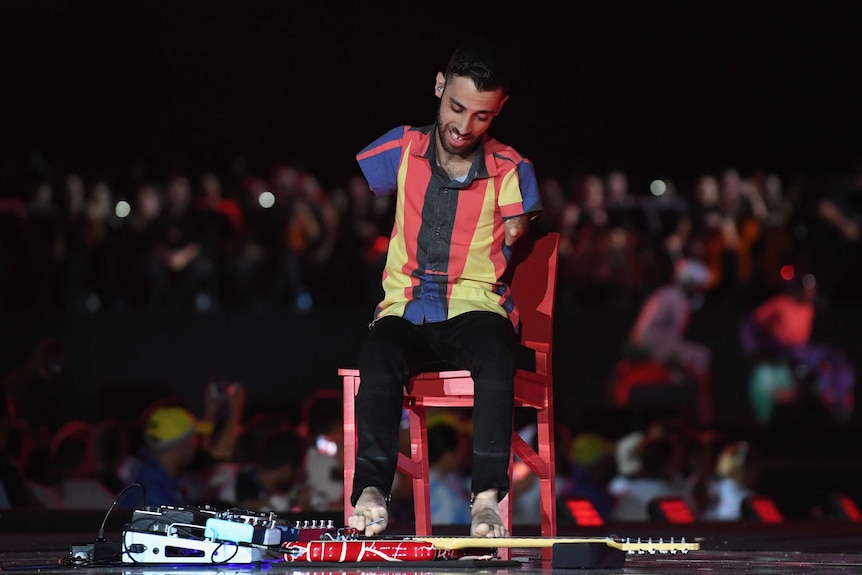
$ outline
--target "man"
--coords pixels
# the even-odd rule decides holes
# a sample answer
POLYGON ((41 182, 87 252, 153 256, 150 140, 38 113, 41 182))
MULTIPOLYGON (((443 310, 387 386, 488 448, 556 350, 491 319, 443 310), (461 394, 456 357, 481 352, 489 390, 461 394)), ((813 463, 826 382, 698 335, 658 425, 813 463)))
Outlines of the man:
POLYGON ((511 77, 507 60, 501 48, 482 40, 466 42, 454 52, 444 72, 437 73, 434 92, 440 103, 436 123, 423 127, 401 126, 387 132, 356 155, 360 167, 375 195, 396 195, 396 214, 383 277, 384 298, 378 305, 358 362, 362 381, 356 400, 358 449, 351 502, 355 509, 347 524, 368 537, 383 532, 388 523, 388 501, 396 469, 398 437, 404 383, 409 375, 423 370, 432 361, 471 370, 475 384, 471 526, 471 536, 508 537, 497 507, 509 488, 508 468, 512 427, 515 334, 518 327, 518 312, 508 287, 501 280, 515 241, 527 231, 529 220, 542 210, 538 185, 532 163, 511 148, 491 138, 486 132, 508 97, 511 77))
POLYGON ((238 383, 213 381, 205 388, 203 417, 199 419, 188 409, 169 400, 157 401, 147 409, 141 453, 124 474, 130 485, 139 484, 143 486, 142 493, 125 487, 117 507, 126 508, 144 504, 148 506, 195 504, 204 503, 216 498, 219 486, 213 474, 219 469, 217 463, 229 461, 233 458, 246 397, 245 387, 238 383))
POLYGON ((343 399, 341 390, 321 390, 307 398, 303 407, 302 426, 306 435, 308 445, 305 452, 305 487, 308 498, 308 510, 321 512, 336 511, 344 511, 344 468, 343 453, 344 447, 343 418, 343 399))
POLYGON ((686 337, 692 314, 699 305, 697 301, 709 287, 712 276, 708 267, 701 261, 694 259, 680 259, 675 264, 673 281, 654 289, 641 306, 634 324, 628 335, 628 352, 633 355, 649 359, 667 369, 676 377, 682 377, 684 381, 694 383, 695 403, 695 414, 699 423, 710 424, 714 417, 710 386, 710 367, 712 352, 709 347, 686 337))
POLYGON ((183 489, 183 482, 201 444, 201 434, 208 434, 212 432, 212 425, 207 421, 198 419, 187 409, 180 405, 155 405, 148 415, 144 432, 144 448, 140 463, 130 473, 130 484, 141 484, 143 492, 123 490, 117 506, 121 508, 168 505, 181 505, 189 502, 183 489))
POLYGON ((249 454, 246 461, 223 461, 218 463, 209 486, 216 489, 216 500, 226 506, 262 511, 287 512, 297 511, 304 505, 303 488, 304 490, 305 440, 299 433, 290 429, 280 429, 270 433, 262 442, 260 448, 249 454))
POLYGON ((469 508, 469 498, 464 470, 461 464, 460 448, 462 440, 461 431, 452 420, 441 418, 440 421, 432 422, 427 428, 429 474, 428 478, 432 523, 442 525, 459 525, 470 524, 472 519, 469 508))
POLYGON ((786 374, 794 372, 801 375, 803 382, 807 376, 812 378, 814 396, 810 397, 806 386, 796 383, 791 377, 766 379, 752 376, 749 386, 749 393, 753 409, 759 421, 764 424, 771 421, 776 402, 787 405, 796 404, 814 414, 815 407, 826 409, 831 416, 842 422, 848 421, 853 414, 855 403, 855 371, 845 352, 838 346, 812 340, 818 293, 817 280, 813 274, 794 274, 787 282, 784 289, 761 302, 739 323, 740 348, 748 356, 752 356, 759 360, 758 371, 769 365, 783 367, 786 374))

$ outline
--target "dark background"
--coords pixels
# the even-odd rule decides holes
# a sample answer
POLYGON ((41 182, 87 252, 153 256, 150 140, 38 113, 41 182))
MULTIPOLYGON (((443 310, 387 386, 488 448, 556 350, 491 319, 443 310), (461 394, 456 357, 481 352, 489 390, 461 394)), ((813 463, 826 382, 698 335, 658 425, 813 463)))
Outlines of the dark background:
POLYGON ((436 109, 432 81, 458 42, 477 32, 506 42, 518 59, 520 79, 491 133, 533 159, 540 174, 565 175, 576 169, 623 168, 636 182, 655 177, 679 177, 733 165, 745 172, 761 168, 787 175, 814 175, 846 169, 859 155, 860 97, 857 81, 861 42, 849 4, 802 2, 691 2, 483 3, 373 2, 357 3, 264 1, 98 2, 63 0, 3 0, 0 4, 0 52, 3 64, 2 131, 7 166, 45 162, 55 170, 73 169, 124 177, 134 164, 219 170, 241 156, 259 173, 278 160, 301 160, 328 185, 339 184, 354 168, 354 153, 382 131, 399 123, 430 124, 436 109))

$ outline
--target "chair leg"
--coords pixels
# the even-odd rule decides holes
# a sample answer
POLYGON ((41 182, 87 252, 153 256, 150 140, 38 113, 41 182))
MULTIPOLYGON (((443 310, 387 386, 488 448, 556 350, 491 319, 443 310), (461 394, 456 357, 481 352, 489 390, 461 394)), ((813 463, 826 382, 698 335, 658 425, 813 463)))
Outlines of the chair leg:
POLYGON ((538 452, 540 459, 547 463, 547 475, 540 478, 540 494, 542 510, 541 519, 542 537, 557 537, 556 501, 554 431, 553 417, 550 408, 537 410, 537 426, 538 452))
MULTIPOLYGON (((537 409, 537 428, 538 450, 539 457, 547 463, 547 474, 540 479, 540 497, 542 509, 541 516, 541 533, 543 537, 557 537, 556 500, 556 480, 554 434, 554 426, 552 410, 549 406, 544 409, 537 409)), ((549 562, 552 558, 552 549, 547 548, 542 551, 543 558, 549 562)))
MULTIPOLYGON (((512 535, 513 529, 513 502, 510 490, 499 503, 498 510, 502 521, 508 532, 512 535)), ((510 560, 512 555, 512 548, 498 548, 498 554, 499 558, 506 561, 510 560)), ((510 453, 509 474, 510 484, 512 484, 514 467, 514 454, 510 453)))
POLYGON ((418 465, 416 472, 412 474, 412 481, 414 504, 415 530, 417 535, 431 536, 432 532, 432 522, 430 502, 429 471, 428 456, 426 408, 422 406, 414 406, 409 411, 409 418, 411 441, 411 460, 418 465))
POLYGON ((347 525, 348 519, 353 512, 353 507, 350 500, 351 496, 355 471, 356 445, 355 400, 355 395, 359 385, 359 377, 354 375, 343 375, 343 394, 344 408, 343 412, 344 450, 343 456, 344 462, 344 525, 347 525))

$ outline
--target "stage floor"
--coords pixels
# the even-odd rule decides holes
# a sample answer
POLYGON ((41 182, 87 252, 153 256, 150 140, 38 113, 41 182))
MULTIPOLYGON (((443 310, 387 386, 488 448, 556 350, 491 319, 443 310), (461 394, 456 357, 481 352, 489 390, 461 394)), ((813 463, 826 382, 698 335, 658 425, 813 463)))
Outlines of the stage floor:
MULTIPOLYGON (((615 549, 618 565, 610 567, 578 567, 554 568, 555 561, 543 556, 541 549, 513 549, 511 561, 494 559, 483 561, 450 560, 417 563, 407 562, 377 563, 308 563, 286 562, 278 554, 267 553, 265 560, 246 564, 186 564, 180 563, 138 564, 111 562, 101 565, 75 565, 69 563, 73 546, 95 542, 95 533, 53 533, 49 531, 29 533, 0 533, 0 570, 22 572, 32 571, 47 575, 75 572, 96 575, 211 575, 276 572, 320 575, 363 574, 375 572, 414 575, 441 573, 485 573, 530 575, 561 572, 660 575, 706 573, 715 575, 736 574, 798 574, 813 575, 862 573, 862 524, 836 521, 832 522, 808 522, 771 525, 740 523, 675 526, 651 524, 630 524, 575 531, 570 528, 561 537, 605 537, 655 539, 697 542, 700 548, 686 553, 625 554, 615 549)), ((106 540, 120 542, 121 533, 105 533, 106 540)))

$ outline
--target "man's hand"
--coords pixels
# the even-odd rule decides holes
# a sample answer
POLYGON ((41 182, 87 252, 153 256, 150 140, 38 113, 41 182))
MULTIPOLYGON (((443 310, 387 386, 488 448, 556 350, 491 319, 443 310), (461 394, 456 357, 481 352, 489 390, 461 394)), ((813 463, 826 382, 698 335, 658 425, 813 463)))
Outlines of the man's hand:
POLYGON ((505 244, 508 246, 512 246, 516 240, 526 233, 529 221, 528 215, 524 214, 522 215, 513 217, 504 220, 505 238, 505 244))

